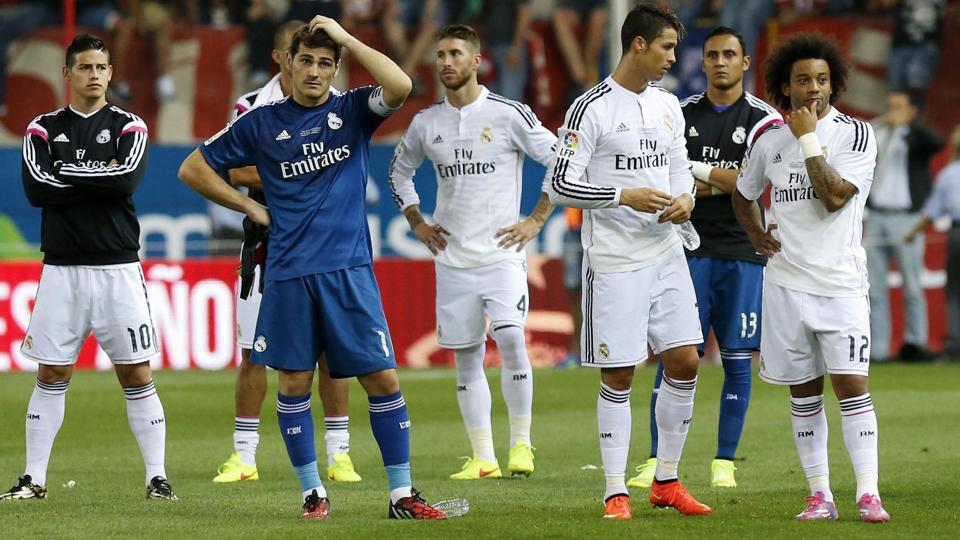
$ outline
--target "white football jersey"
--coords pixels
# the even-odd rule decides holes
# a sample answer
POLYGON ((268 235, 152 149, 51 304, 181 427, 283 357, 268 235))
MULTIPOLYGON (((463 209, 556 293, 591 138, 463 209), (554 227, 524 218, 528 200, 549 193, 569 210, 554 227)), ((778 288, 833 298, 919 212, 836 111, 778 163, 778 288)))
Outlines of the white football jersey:
POLYGON ((617 272, 630 271, 653 265, 668 255, 681 240, 672 223, 657 223, 659 214, 642 213, 619 204, 620 192, 623 187, 649 187, 677 196, 688 193, 694 196, 694 181, 686 149, 684 118, 677 97, 654 84, 638 94, 619 85, 611 76, 578 98, 568 110, 558 138, 555 168, 547 171, 543 188, 557 204, 583 208, 582 243, 591 268, 598 272, 617 272))
POLYGON ((437 202, 433 220, 449 232, 447 248, 435 258, 440 263, 459 268, 477 267, 510 258, 524 258, 525 254, 514 249, 498 249, 495 234, 499 228, 517 223, 519 218, 524 152, 548 168, 553 158, 557 137, 544 127, 528 106, 491 93, 481 85, 481 93, 475 101, 458 110, 445 99, 422 110, 415 116, 396 149, 388 174, 394 199, 401 210, 420 202, 412 178, 425 157, 432 161, 438 184, 437 202))
POLYGON ((786 125, 770 129, 759 138, 745 157, 737 183, 737 190, 748 200, 759 199, 768 181, 772 184, 770 212, 766 214, 769 221, 779 226, 772 234, 781 242, 782 250, 770 259, 766 268, 765 279, 782 287, 827 297, 848 297, 866 295, 868 287, 865 251, 861 245, 863 210, 872 183, 877 151, 873 130, 870 124, 841 113, 834 107, 816 124, 816 133, 823 148, 826 161, 842 179, 854 185, 859 190, 842 209, 831 213, 818 198, 810 182, 802 152, 797 139, 786 125))

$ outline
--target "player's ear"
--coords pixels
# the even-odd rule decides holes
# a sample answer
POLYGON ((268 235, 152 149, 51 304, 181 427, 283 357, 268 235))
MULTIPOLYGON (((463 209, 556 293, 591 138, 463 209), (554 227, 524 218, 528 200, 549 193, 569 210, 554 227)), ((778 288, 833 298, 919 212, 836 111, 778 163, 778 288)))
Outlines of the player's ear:
POLYGON ((632 46, 635 52, 642 52, 650 45, 646 41, 642 36, 638 36, 633 39, 632 46))
POLYGON ((744 68, 743 70, 744 72, 748 71, 751 63, 751 57, 748 55, 744 55, 743 58, 743 64, 744 68))

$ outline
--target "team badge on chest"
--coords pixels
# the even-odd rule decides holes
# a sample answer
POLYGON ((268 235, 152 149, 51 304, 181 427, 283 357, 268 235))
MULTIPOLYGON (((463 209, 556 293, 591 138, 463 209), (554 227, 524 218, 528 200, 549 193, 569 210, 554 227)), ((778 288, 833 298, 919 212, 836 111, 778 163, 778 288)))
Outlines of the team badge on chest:
POLYGON ((103 128, 96 137, 96 141, 101 144, 104 144, 110 141, 111 136, 109 130, 103 128))
POLYGON ((343 123, 342 119, 335 113, 332 112, 327 114, 327 121, 328 125, 331 129, 336 130, 342 127, 343 123))
POLYGON ((493 133, 491 127, 485 127, 481 133, 480 137, 481 143, 490 143, 493 139, 493 133))
POLYGON ((742 144, 746 139, 746 132, 744 127, 738 126, 734 131, 732 135, 732 139, 736 144, 742 144))

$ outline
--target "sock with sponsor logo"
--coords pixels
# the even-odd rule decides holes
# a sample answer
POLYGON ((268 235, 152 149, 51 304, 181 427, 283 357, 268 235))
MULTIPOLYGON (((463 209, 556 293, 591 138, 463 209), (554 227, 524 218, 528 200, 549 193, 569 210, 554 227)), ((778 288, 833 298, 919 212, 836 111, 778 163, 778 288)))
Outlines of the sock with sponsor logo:
POLYGON ((302 490, 304 494, 309 494, 316 488, 320 497, 326 496, 317 466, 317 457, 314 436, 315 429, 311 409, 310 392, 300 396, 288 396, 278 393, 277 408, 278 421, 281 435, 284 441, 290 461, 294 468, 302 490))
POLYGON ((400 498, 409 496, 409 489, 412 485, 409 462, 410 450, 410 421, 403 396, 400 391, 388 396, 368 396, 368 403, 372 432, 378 444, 386 471, 391 494, 391 499, 394 503, 400 498))
POLYGON ((156 391, 154 382, 150 381, 147 385, 123 389, 126 399, 128 421, 139 447, 146 469, 146 485, 156 476, 166 478, 164 463, 165 459, 165 418, 163 406, 156 391))
POLYGON ((519 325, 505 324, 494 328, 492 333, 502 357, 501 382, 501 390, 509 413, 511 431, 510 446, 512 447, 520 440, 530 445, 530 431, 533 395, 532 369, 526 349, 524 330, 519 325))
POLYGON ((752 370, 752 353, 748 350, 733 350, 720 348, 720 353, 724 370, 724 381, 721 394, 718 433, 717 459, 733 460, 741 437, 750 399, 752 370))
POLYGON ((258 431, 260 421, 260 417, 249 417, 237 416, 235 419, 235 430, 233 435, 234 447, 234 451, 240 454, 242 463, 256 467, 256 452, 260 439, 258 431))
POLYGON ((335 462, 335 455, 338 453, 349 453, 350 449, 349 418, 348 414, 341 416, 324 416, 325 429, 325 433, 324 437, 325 441, 328 465, 333 465, 335 462))
POLYGON ((38 379, 29 402, 25 420, 26 434, 26 460, 25 475, 30 475, 33 483, 45 487, 47 470, 53 444, 63 421, 65 408, 65 395, 70 381, 54 382, 45 382, 38 379))
POLYGON ((664 374, 656 405, 656 421, 659 436, 657 454, 658 460, 654 479, 660 481, 674 480, 678 478, 678 468, 686 438, 692 418, 697 378, 684 381, 673 379, 664 374))
POLYGON ((491 424, 491 393, 483 368, 485 352, 485 343, 473 347, 455 350, 457 385, 457 400, 471 444, 474 457, 488 461, 496 461, 491 424))
POLYGON ((827 501, 833 501, 833 495, 829 487, 828 444, 828 428, 826 416, 823 407, 823 395, 798 398, 791 396, 791 417, 793 432, 799 458, 809 483, 811 496, 819 491, 823 493, 827 501))
POLYGON ((867 394, 839 401, 843 434, 846 447, 852 463, 857 480, 857 488, 856 499, 859 500, 863 495, 868 493, 879 497, 878 486, 878 424, 871 396, 867 394))
POLYGON ((606 479, 605 500, 617 495, 628 495, 624 480, 631 435, 631 426, 632 418, 630 404, 630 397, 631 389, 616 390, 601 382, 597 406, 597 412, 601 458, 606 479))

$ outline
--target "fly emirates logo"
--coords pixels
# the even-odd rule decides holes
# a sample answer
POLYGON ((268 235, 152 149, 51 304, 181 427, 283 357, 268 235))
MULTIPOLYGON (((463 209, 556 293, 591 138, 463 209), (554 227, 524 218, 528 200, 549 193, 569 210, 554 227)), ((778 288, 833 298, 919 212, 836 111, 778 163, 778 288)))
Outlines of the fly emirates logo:
POLYGON ((280 163, 282 178, 287 179, 306 174, 316 172, 349 158, 351 154, 351 150, 347 144, 337 148, 327 149, 323 141, 301 144, 302 151, 305 158, 295 161, 285 161, 280 163))

